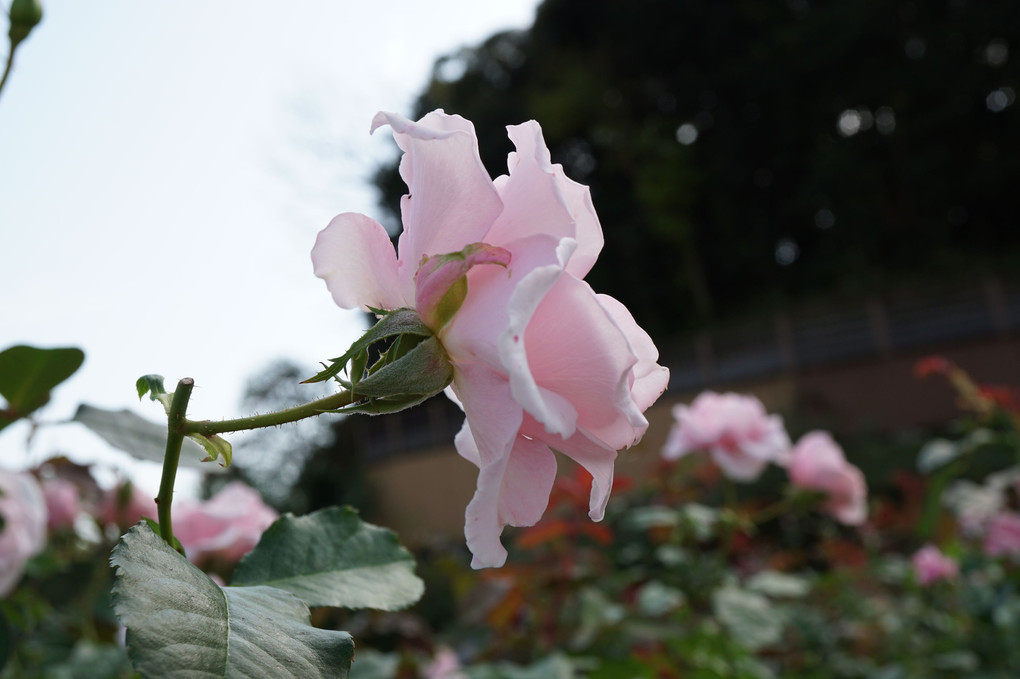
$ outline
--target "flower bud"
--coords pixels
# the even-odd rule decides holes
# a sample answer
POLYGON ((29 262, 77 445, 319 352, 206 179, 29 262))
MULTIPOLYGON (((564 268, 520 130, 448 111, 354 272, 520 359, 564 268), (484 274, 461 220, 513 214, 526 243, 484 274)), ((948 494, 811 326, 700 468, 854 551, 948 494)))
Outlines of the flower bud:
POLYGON ((42 20, 43 12, 40 0, 13 0, 9 12, 9 21, 10 25, 9 36, 13 47, 26 38, 34 27, 42 20))
POLYGON ((331 360, 333 364, 305 382, 312 383, 334 378, 351 391, 356 400, 334 412, 376 414, 396 412, 415 405, 443 391, 453 380, 453 368, 440 342, 413 310, 405 308, 383 313, 382 318, 348 349, 343 355, 331 360), (380 352, 377 359, 369 366, 369 359, 373 349, 380 352), (347 380, 340 376, 342 372, 347 372, 347 380))
POLYGON ((415 276, 415 305, 421 319, 433 332, 439 332, 453 317, 462 305, 467 293, 467 273, 473 266, 481 264, 494 264, 505 267, 510 263, 510 254, 507 250, 482 243, 472 243, 459 252, 429 256, 423 256, 415 276))

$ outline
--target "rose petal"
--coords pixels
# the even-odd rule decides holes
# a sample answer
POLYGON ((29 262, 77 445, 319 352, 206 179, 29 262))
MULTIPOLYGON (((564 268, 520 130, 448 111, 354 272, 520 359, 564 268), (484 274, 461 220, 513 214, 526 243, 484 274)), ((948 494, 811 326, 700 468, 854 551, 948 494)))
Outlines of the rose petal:
POLYGON ((454 439, 455 448, 461 456, 479 468, 482 466, 480 453, 471 430, 469 422, 465 419, 460 430, 459 430, 454 439))
POLYGON ((499 338, 498 345, 501 363, 508 373, 513 396, 527 412, 544 425, 549 433, 558 435, 565 439, 570 437, 576 429, 577 411, 569 401, 549 390, 540 388, 535 378, 531 363, 533 353, 528 350, 528 329, 534 315, 543 300, 552 289, 563 273, 563 269, 557 264, 538 268, 529 273, 514 289, 507 306, 508 325, 499 338))
POLYGON ((466 511, 465 533, 468 546, 473 555, 472 568, 503 566, 507 554, 499 539, 504 526, 530 526, 538 522, 546 508, 556 473, 555 456, 544 443, 517 435, 510 453, 480 470, 476 492, 466 511))
POLYGON ((566 177, 560 164, 552 164, 538 123, 530 121, 520 125, 508 126, 508 133, 517 150, 509 154, 508 163, 509 174, 496 179, 496 185, 505 206, 503 211, 493 224, 486 238, 487 242, 500 245, 522 237, 540 233, 576 240, 578 246, 564 267, 570 273, 581 279, 591 269, 604 243, 601 227, 591 202, 588 189, 566 177))
POLYGON ((514 400, 507 380, 482 364, 465 364, 456 366, 453 386, 457 396, 464 408, 478 452, 481 466, 489 465, 508 454, 521 423, 523 415, 522 407, 514 400))
MULTIPOLYGON (((589 505, 589 517, 596 521, 602 520, 609 499, 614 477, 614 463, 618 455, 617 451, 583 429, 579 428, 568 440, 555 439, 546 435, 543 440, 550 448, 567 456, 582 466, 593 477, 589 505)), ((541 424, 526 414, 521 433, 538 438, 545 435, 541 424)))
POLYGON ((633 381, 631 388, 631 395, 638 409, 642 412, 652 405, 667 389, 669 378, 669 370, 657 363, 659 353, 650 336, 637 323, 627 308, 619 301, 609 295, 598 294, 596 298, 624 335, 637 361, 632 369, 633 381))
POLYGON ((6 596, 19 583, 28 559, 42 550, 45 544, 47 521, 47 507, 41 487, 32 474, 0 469, 0 514, 4 519, 4 525, 0 533, 0 597, 6 596))
POLYGON ((456 252, 471 243, 482 242, 487 231, 502 209, 502 203, 479 157, 473 124, 459 116, 450 116, 438 109, 415 123, 397 114, 381 112, 373 119, 372 132, 383 124, 391 126, 396 143, 405 153, 400 164, 401 175, 410 190, 400 203, 404 228, 398 243, 399 259, 404 266, 416 270, 422 256, 456 252))
POLYGON ((312 259, 315 275, 323 279, 337 305, 348 309, 373 307, 392 310, 410 305, 413 295, 408 300, 403 293, 406 283, 402 283, 398 271, 396 254, 384 228, 374 220, 358 213, 345 213, 337 216, 319 233, 312 251, 312 259))
POLYGON ((637 361, 623 333, 587 284, 565 273, 558 274, 553 266, 532 271, 518 287, 509 303, 510 324, 500 339, 500 354, 509 372, 514 395, 531 415, 544 424, 549 433, 569 439, 575 427, 582 427, 615 450, 632 445, 643 433, 648 423, 631 396, 632 369, 637 361), (571 406, 569 411, 557 400, 548 398, 547 394, 555 394, 571 406))

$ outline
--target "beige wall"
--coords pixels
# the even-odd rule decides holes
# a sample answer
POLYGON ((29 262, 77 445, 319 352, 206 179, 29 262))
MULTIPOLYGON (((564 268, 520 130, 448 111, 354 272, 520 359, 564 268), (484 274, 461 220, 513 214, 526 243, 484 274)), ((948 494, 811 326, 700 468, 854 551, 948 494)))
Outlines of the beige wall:
MULTIPOLYGON (((395 530, 407 544, 417 545, 461 535, 463 530, 465 509, 473 494, 478 470, 455 452, 452 443, 448 446, 438 447, 375 464, 368 473, 377 501, 371 520, 395 530)), ((648 433, 638 444, 620 454, 617 464, 617 474, 640 478, 656 462, 672 423, 671 409, 674 403, 689 401, 693 394, 670 394, 668 399, 662 399, 646 413, 649 423, 648 433)), ((746 385, 741 391, 754 391, 771 411, 786 411, 793 405, 793 389, 790 381, 781 379, 766 384, 746 385)), ((562 456, 558 456, 560 475, 573 473, 574 462, 562 456)))
MULTIPOLYGON (((952 392, 943 378, 933 377, 920 381, 913 376, 912 366, 924 353, 867 360, 783 375, 767 381, 732 385, 719 389, 756 394, 771 412, 790 413, 795 411, 813 426, 832 429, 838 432, 879 431, 938 424, 959 415, 952 392)), ((411 545, 462 535, 465 509, 474 491, 477 469, 457 455, 452 445, 399 456, 373 466, 368 475, 379 497, 374 521, 394 529, 411 545)), ((978 381, 1020 386, 1020 340, 1007 338, 956 346, 942 353, 969 371, 978 381)), ((647 412, 650 428, 641 443, 621 453, 617 467, 619 475, 639 477, 655 463, 672 423, 671 410, 674 403, 687 402, 696 394, 668 394, 647 412)), ((560 473, 572 473, 572 462, 560 457, 560 473)))

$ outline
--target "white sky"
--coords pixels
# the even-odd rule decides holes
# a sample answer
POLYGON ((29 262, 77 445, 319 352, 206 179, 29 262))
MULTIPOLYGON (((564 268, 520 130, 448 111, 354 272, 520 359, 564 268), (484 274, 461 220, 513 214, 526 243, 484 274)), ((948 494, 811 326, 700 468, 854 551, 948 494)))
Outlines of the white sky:
MULTIPOLYGON (((369 121, 379 108, 406 113, 426 82, 435 56, 477 43, 497 30, 530 26, 538 0, 451 0, 371 2, 294 0, 281 3, 183 0, 174 2, 44 0, 45 19, 18 49, 13 72, 0 98, 0 349, 22 342, 42 347, 77 346, 86 351, 86 363, 41 414, 46 421, 71 417, 80 401, 111 409, 128 407, 158 422, 163 412, 154 402, 137 403, 133 382, 144 373, 164 374, 170 389, 180 377, 192 376, 197 385, 189 413, 196 418, 236 417, 245 380, 277 357, 310 365, 343 352, 359 330, 357 317, 334 307, 323 283, 312 275, 309 253, 317 232, 338 212, 357 211, 380 217, 369 176, 396 149, 386 132, 368 136, 369 121)), ((59 447, 77 460, 112 459, 102 441, 72 424, 41 431, 32 442, 29 460, 35 464, 59 447)), ((27 428, 14 425, 0 433, 0 465, 23 465, 27 428)))

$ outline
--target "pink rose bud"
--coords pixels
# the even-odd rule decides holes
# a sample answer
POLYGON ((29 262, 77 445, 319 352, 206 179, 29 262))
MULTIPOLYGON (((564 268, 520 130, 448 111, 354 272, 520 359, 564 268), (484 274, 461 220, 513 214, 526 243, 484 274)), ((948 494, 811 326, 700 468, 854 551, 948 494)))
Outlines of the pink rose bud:
POLYGON ((62 529, 71 527, 80 511, 80 500, 77 486, 69 480, 58 477, 42 481, 42 488, 48 512, 48 529, 62 529))
POLYGON ((0 530, 0 597, 4 597, 12 591, 21 578, 28 560, 44 548, 46 537, 47 509, 42 490, 34 476, 28 473, 0 469, 0 516, 3 520, 3 526, 0 530))
POLYGON ((458 252, 429 256, 423 256, 415 276, 415 306, 421 319, 433 332, 437 332, 450 321, 462 305, 467 294, 467 273, 473 267, 480 264, 495 264, 506 268, 510 262, 511 256, 507 250, 482 243, 473 243, 458 252))
POLYGON ((675 422, 662 452, 664 459, 676 459, 696 451, 707 451, 726 476, 737 481, 752 481, 760 475, 768 463, 785 464, 790 448, 790 441, 780 416, 768 415, 763 405, 757 398, 733 393, 719 394, 708 391, 699 395, 690 406, 676 405, 673 410, 675 422))
POLYGON ((254 548, 263 533, 278 517, 277 512, 264 504, 258 493, 240 481, 235 481, 228 484, 210 499, 203 502, 176 502, 173 520, 174 532, 191 562, 200 563, 209 558, 216 558, 233 564, 254 548))
POLYGON ((956 561, 944 555, 935 545, 928 543, 912 556, 912 564, 916 578, 921 585, 927 586, 939 580, 955 578, 959 573, 959 567, 956 561))
POLYGON ((823 508, 842 523, 849 525, 860 525, 865 521, 867 513, 866 499, 867 491, 865 479, 860 470, 847 461, 842 450, 827 432, 817 431, 806 434, 800 439, 792 451, 787 471, 794 486, 824 492, 828 497, 823 508))
POLYGON ((984 552, 990 556, 1008 556, 1015 557, 1020 556, 1020 514, 1009 511, 1002 511, 992 516, 985 527, 984 552))

